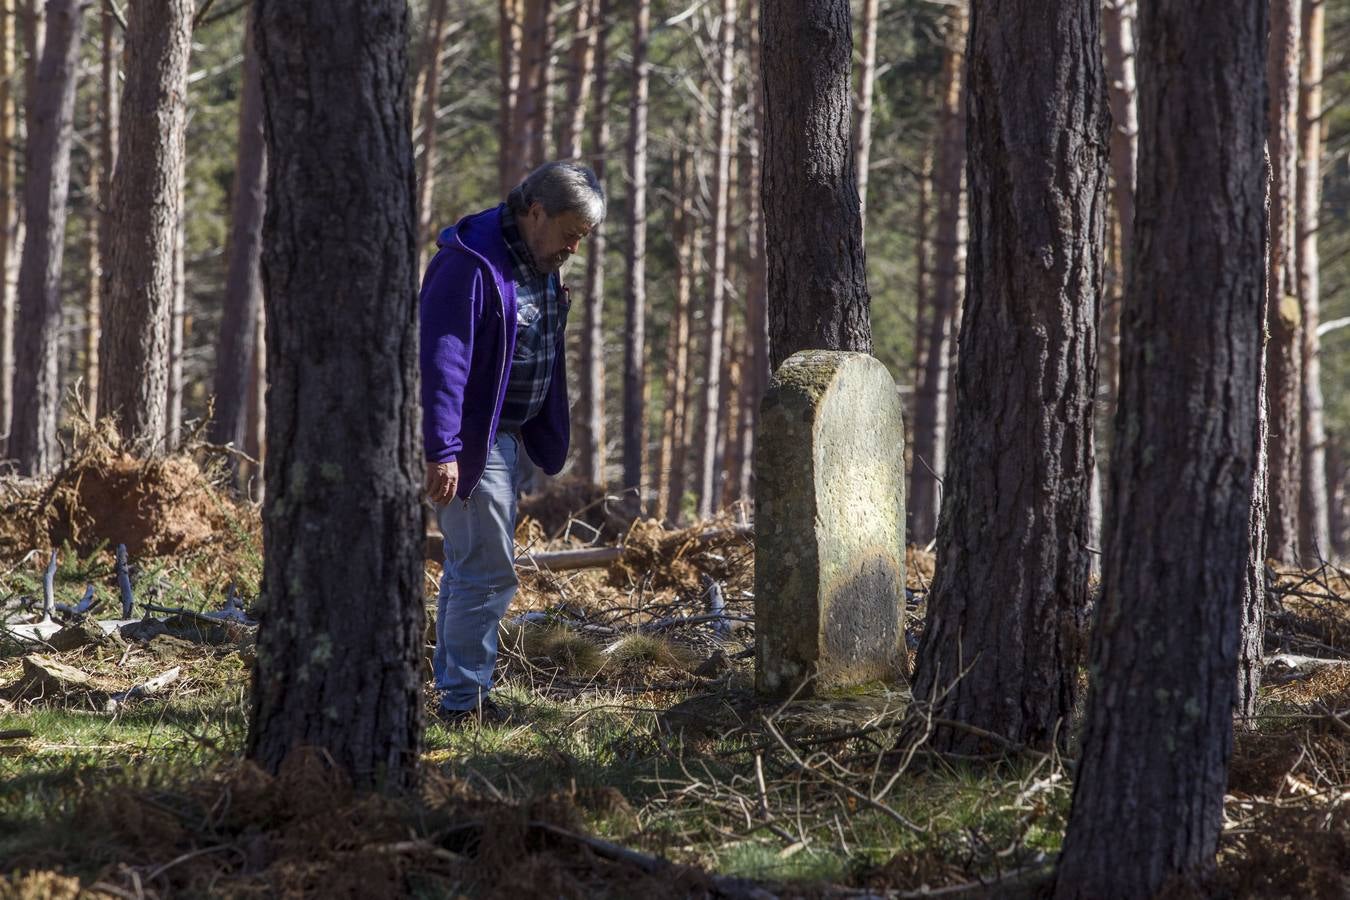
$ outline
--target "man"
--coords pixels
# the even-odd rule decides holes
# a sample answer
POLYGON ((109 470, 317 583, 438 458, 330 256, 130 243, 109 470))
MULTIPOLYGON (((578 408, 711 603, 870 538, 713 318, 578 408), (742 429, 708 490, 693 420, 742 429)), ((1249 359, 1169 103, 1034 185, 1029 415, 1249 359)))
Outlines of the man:
POLYGON ((465 218, 440 234, 437 253, 428 266, 421 293, 421 357, 424 437, 428 494, 436 506, 444 540, 445 564, 437 602, 434 676, 440 699, 438 717, 447 724, 458 725, 505 718, 489 697, 497 655, 498 626, 516 590, 513 538, 522 451, 547 473, 556 474, 564 464, 570 436, 563 339, 570 300, 557 272, 606 213, 605 195, 594 174, 584 167, 554 161, 531 172, 502 205, 465 218))

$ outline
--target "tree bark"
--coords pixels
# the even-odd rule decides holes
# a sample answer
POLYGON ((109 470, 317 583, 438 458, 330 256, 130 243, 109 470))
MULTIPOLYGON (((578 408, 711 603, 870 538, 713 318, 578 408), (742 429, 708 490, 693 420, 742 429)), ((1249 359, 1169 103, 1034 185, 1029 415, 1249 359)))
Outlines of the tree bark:
POLYGON ((1320 360, 1320 342, 1317 331, 1320 320, 1320 265, 1318 239, 1321 200, 1322 94, 1325 8, 1323 0, 1302 0, 1302 61, 1299 91, 1296 253, 1297 288, 1302 316, 1302 400, 1300 538, 1303 564, 1313 567, 1332 554, 1326 471, 1326 438, 1320 360))
POLYGON ((595 73, 597 36, 602 26, 599 22, 599 0, 577 0, 576 5, 568 87, 568 109, 563 118, 563 130, 559 144, 559 156, 564 159, 580 161, 583 153, 582 144, 587 106, 595 73))
POLYGON ((926 357, 926 324, 931 315, 931 301, 929 285, 931 212, 933 188, 933 155, 930 147, 925 149, 918 176, 915 224, 915 310, 913 336, 914 366, 912 377, 915 403, 922 388, 926 357))
MULTIPOLYGON (((679 502, 684 489, 683 471, 686 453, 680 438, 688 411, 685 402, 687 387, 689 354, 690 306, 693 284, 693 239, 691 194, 695 190, 690 149, 681 151, 675 172, 676 202, 673 207, 672 233, 676 254, 676 280, 675 303, 668 329, 667 370, 664 385, 665 398, 658 470, 659 487, 653 514, 673 522, 679 519, 679 502)), ((692 125, 686 127, 686 135, 693 132, 692 125)))
POLYGON ((83 11, 83 0, 53 0, 48 4, 45 49, 29 99, 28 138, 25 149, 24 219, 26 230, 18 283, 18 313, 13 410, 7 454, 17 460, 20 473, 30 475, 48 472, 58 461, 57 426, 59 405, 58 336, 61 320, 61 277, 69 184, 75 91, 83 11))
POLYGON ((1118 231, 1120 252, 1112 257, 1114 271, 1107 282, 1112 289, 1106 293, 1102 322, 1101 347, 1101 394, 1107 422, 1114 408, 1119 376, 1119 308, 1123 294, 1128 250, 1134 226, 1134 192, 1138 129, 1136 99, 1134 24, 1136 16, 1136 0, 1106 0, 1103 5, 1104 55, 1113 125, 1110 139, 1111 195, 1118 231))
POLYGON ((753 448, 758 426, 759 405, 769 381, 769 343, 766 302, 766 263, 764 221, 761 202, 763 174, 761 136, 764 132, 760 45, 759 4, 752 2, 749 6, 748 37, 748 103, 751 113, 751 125, 746 136, 747 174, 744 195, 747 199, 746 280, 746 352, 742 415, 743 429, 741 497, 753 497, 753 448))
POLYGON ((633 65, 634 79, 628 151, 628 167, 631 180, 629 204, 629 242, 627 264, 623 415, 623 490, 636 490, 640 505, 642 495, 643 460, 646 434, 644 394, 645 315, 646 293, 645 277, 648 108, 650 65, 648 58, 650 34, 650 0, 636 0, 633 38, 633 65))
POLYGON ((514 150, 510 162, 514 170, 513 183, 518 181, 535 167, 546 161, 547 107, 546 96, 549 78, 550 22, 551 0, 523 0, 524 16, 520 56, 521 62, 518 98, 514 108, 514 150))
POLYGON ((24 89, 26 121, 31 129, 32 117, 38 92, 39 70, 44 51, 44 43, 47 0, 15 0, 23 4, 21 9, 16 11, 22 30, 22 42, 24 54, 24 89))
POLYGON ((1234 707, 1239 727, 1251 731, 1257 728, 1256 716, 1258 696, 1264 664, 1266 581, 1266 561, 1264 551, 1267 542, 1266 521, 1268 512, 1267 481, 1269 432, 1265 364, 1262 356, 1258 385, 1256 440, 1257 451, 1248 521, 1249 540, 1245 582, 1243 586, 1239 635, 1238 661, 1234 707))
POLYGON ((214 379, 215 406, 211 434, 214 442, 244 448, 248 426, 249 395, 253 379, 258 312, 263 302, 259 267, 263 219, 266 208, 266 150, 263 128, 262 98, 256 46, 251 18, 244 37, 244 55, 237 134, 236 164, 233 183, 226 283, 214 379))
MULTIPOLYGON (((250 465, 249 472, 253 483, 250 495, 255 502, 263 500, 266 453, 266 400, 267 386, 266 355, 266 317, 263 303, 259 301, 254 329, 254 350, 251 368, 248 401, 247 425, 243 451, 256 462, 250 465)), ((259 283, 261 295, 261 273, 259 273, 259 283)))
MULTIPOLYGON (((100 202, 98 229, 100 268, 98 283, 100 311, 100 332, 97 340, 102 343, 101 323, 111 303, 112 239, 115 225, 111 201, 113 176, 116 168, 119 139, 120 101, 119 79, 122 59, 122 35, 114 11, 105 3, 99 15, 102 35, 100 62, 101 69, 99 151, 102 162, 98 187, 100 202)), ((89 384, 90 411, 97 416, 101 411, 98 406, 98 384, 89 384)))
POLYGON ((520 102, 522 41, 521 0, 499 0, 499 27, 498 31, 499 55, 498 153, 499 192, 502 197, 506 197, 518 181, 518 163, 514 160, 517 106, 520 102))
POLYGON ((1328 443, 1327 460, 1327 474, 1331 527, 1332 556, 1343 559, 1350 555, 1350 460, 1347 460, 1339 442, 1333 441, 1328 443))
POLYGON ((418 271, 424 270, 427 249, 435 245, 436 233, 432 217, 437 155, 437 111, 440 101, 441 63, 448 26, 448 0, 432 0, 428 14, 429 28, 424 45, 423 58, 425 77, 418 130, 420 137, 419 169, 417 203, 418 239, 418 271))
POLYGON ((855 173, 864 233, 866 224, 866 206, 869 178, 876 54, 879 0, 863 0, 862 17, 862 49, 858 76, 857 99, 857 125, 854 139, 855 173))
MULTIPOLYGON (((1075 702, 1089 592, 1088 492, 1092 475, 1097 322, 1102 284, 1109 124, 1097 0, 1060 0, 1047 6, 1033 0, 995 0, 973 6, 970 28, 969 155, 971 226, 967 291, 957 375, 958 399, 938 543, 938 562, 913 684, 914 695, 935 714, 1031 747, 1067 746, 1075 702)), ((938 727, 929 744, 943 752, 986 752, 985 740, 964 729, 938 727)))
POLYGON ((1295 268, 1295 207, 1300 27, 1299 0, 1270 0, 1270 33, 1267 76, 1270 89, 1268 140, 1271 164, 1270 238, 1267 364, 1269 422, 1268 521, 1267 556, 1290 564, 1299 560, 1298 521, 1302 459, 1300 448, 1302 381, 1302 329, 1295 268))
POLYGON ((14 97, 13 81, 16 73, 15 40, 15 13, 12 0, 1 0, 0 5, 0 459, 5 457, 13 411, 13 400, 16 294, 11 285, 12 263, 17 250, 16 179, 13 149, 16 145, 18 114, 14 97))
POLYGON ((686 144, 690 149, 685 158, 685 180, 680 202, 684 209, 678 290, 685 299, 675 324, 676 340, 682 345, 683 369, 671 390, 679 394, 675 401, 678 413, 672 427, 673 445, 668 499, 665 510, 666 520, 678 524, 684 517, 683 503, 688 484, 689 450, 692 446, 697 410, 697 400, 692 357, 690 353, 690 336, 693 330, 693 305, 690 299, 697 294, 704 267, 704 232, 702 212, 703 204, 695 201, 701 194, 700 187, 705 181, 703 169, 702 137, 706 134, 706 116, 699 114, 699 128, 689 126, 686 144))
POLYGON ((852 41, 848 2, 844 0, 768 0, 762 9, 761 30, 765 109, 764 179, 762 189, 767 251, 768 311, 772 368, 801 349, 872 350, 861 215, 851 149, 849 82, 852 60, 852 41))
POLYGON ((743 329, 735 318, 728 321, 725 357, 727 361, 727 369, 725 379, 725 443, 722 466, 724 473, 720 502, 723 508, 728 508, 747 498, 741 493, 742 477, 742 465, 745 461, 744 440, 746 429, 743 420, 743 408, 738 399, 745 395, 743 360, 745 359, 743 329))
POLYGON ((948 400, 953 329, 962 288, 961 255, 965 237, 962 230, 963 175, 966 160, 965 113, 966 91, 964 82, 967 18, 964 6, 954 6, 949 21, 943 67, 937 146, 934 153, 933 186, 935 206, 932 287, 925 332, 922 336, 924 367, 915 404, 909 516, 911 541, 925 547, 937 534, 941 482, 947 453, 948 400))
MULTIPOLYGON (((104 180, 102 169, 107 165, 99 145, 89 147, 85 187, 86 210, 88 219, 85 237, 87 281, 83 286, 85 305, 85 324, 82 367, 83 393, 81 400, 91 419, 97 419, 97 399, 99 372, 98 348, 101 330, 101 288, 103 263, 100 251, 100 245, 105 204, 100 190, 104 180)), ((87 113, 91 124, 99 122, 100 109, 97 98, 91 98, 87 106, 87 113)))
POLYGON ((1107 562, 1093 639, 1091 688, 1070 819, 1056 885, 1057 898, 1153 898, 1170 880, 1203 878, 1214 869, 1231 739, 1242 602, 1250 567, 1252 505, 1258 465, 1266 223, 1264 189, 1266 5, 1202 0, 1153 0, 1140 8, 1138 185, 1133 260, 1123 319, 1122 378, 1108 519, 1107 562))
POLYGON ((719 504, 718 477, 722 461, 718 451, 720 428, 721 396, 727 277, 729 201, 734 75, 734 53, 737 0, 722 0, 719 40, 718 121, 716 135, 716 164, 712 212, 713 254, 709 277, 710 298, 707 309, 707 354, 704 381, 704 426, 699 458, 698 517, 708 519, 719 504))
POLYGON ((121 162, 114 173, 110 203, 115 222, 112 244, 111 287, 100 352, 105 367, 100 383, 99 406, 103 414, 116 417, 123 438, 141 444, 143 453, 162 450, 166 429, 172 310, 174 301, 175 246, 182 207, 188 59, 194 3, 189 0, 143 0, 130 6, 127 31, 126 72, 118 157, 121 162))
POLYGON ((247 754, 273 772, 298 748, 315 748, 360 786, 405 790, 416 776, 421 725, 420 665, 423 635, 419 412, 417 387, 415 175, 409 116, 408 14, 403 0, 258 0, 255 25, 267 140, 269 206, 265 217, 262 266, 268 333, 267 489, 263 515, 264 565, 262 608, 247 754))
MULTIPOLYGON (((580 474, 589 482, 603 484, 605 480, 604 359, 603 307, 606 242, 605 227, 603 222, 592 230, 587 258, 585 316, 582 338, 582 373, 577 428, 580 474)), ((608 110, 608 0, 596 0, 598 29, 595 66, 596 70, 592 124, 592 170, 604 184, 610 137, 608 110)))
MULTIPOLYGON (((183 416, 184 370, 183 361, 187 324, 185 259, 186 247, 186 212, 181 199, 173 234, 173 268, 169 334, 168 369, 164 435, 165 447, 168 452, 175 452, 180 444, 183 416)), ((180 198, 185 198, 185 182, 181 176, 178 189, 180 198)))

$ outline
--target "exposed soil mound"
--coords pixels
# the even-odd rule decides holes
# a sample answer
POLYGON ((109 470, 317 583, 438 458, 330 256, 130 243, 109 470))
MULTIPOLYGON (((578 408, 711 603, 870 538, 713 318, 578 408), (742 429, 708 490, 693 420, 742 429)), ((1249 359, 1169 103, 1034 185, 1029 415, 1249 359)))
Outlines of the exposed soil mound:
POLYGON ((102 424, 81 434, 75 451, 47 483, 14 481, 0 505, 0 556, 20 555, 35 547, 58 546, 67 541, 84 553, 94 549, 101 543, 126 544, 131 556, 166 555, 192 550, 210 541, 236 512, 235 504, 196 459, 187 454, 139 460, 124 448, 110 425, 102 424))

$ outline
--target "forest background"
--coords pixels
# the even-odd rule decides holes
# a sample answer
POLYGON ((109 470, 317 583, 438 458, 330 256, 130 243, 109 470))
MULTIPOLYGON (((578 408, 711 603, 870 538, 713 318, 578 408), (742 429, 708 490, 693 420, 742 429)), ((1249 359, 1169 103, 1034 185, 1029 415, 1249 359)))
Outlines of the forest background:
MULTIPOLYGON (((763 280, 756 178, 759 170, 756 9, 734 3, 618 4, 608 0, 414 0, 411 56, 418 70, 413 113, 424 261, 434 250, 435 233, 464 215, 496 203, 529 166, 548 158, 578 158, 602 171, 611 202, 602 240, 590 240, 564 276, 590 309, 602 304, 600 341, 586 338, 581 308, 574 308, 569 354, 578 441, 570 469, 584 478, 622 487, 641 485, 648 509, 674 520, 748 496, 754 406, 768 365, 754 339, 763 329, 763 280), (651 20, 645 61, 635 58, 635 25, 643 8, 651 20), (719 216, 719 143, 726 134, 726 211, 719 216), (720 84, 730 75, 729 128, 720 127, 720 84), (638 71, 648 71, 647 115, 638 117, 638 71), (585 384, 590 359, 600 368, 601 397, 585 384), (640 372, 620 364, 621 349, 641 360, 640 372), (711 273, 725 265, 721 288, 711 273), (587 286, 597 269, 601 291, 587 286)), ((963 224, 942 221, 960 134, 959 83, 965 16, 960 4, 922 0, 871 0, 855 5, 855 143, 864 205, 874 350, 900 384, 915 452, 910 538, 926 544, 936 527, 937 498, 929 470, 940 473, 948 408, 946 364, 955 354, 960 309, 943 308, 943 298, 962 296, 963 224)), ((228 324, 233 246, 259 243, 260 215, 240 222, 240 160, 261 152, 258 109, 244 109, 246 3, 200 3, 192 35, 183 208, 169 386, 167 442, 188 422, 205 418, 220 390, 220 349, 261 338, 261 288, 255 276, 244 284, 259 325, 228 324)), ((124 42, 123 11, 112 1, 87 7, 80 52, 61 287, 62 321, 57 336, 63 427, 69 424, 75 398, 96 407, 100 318, 108 281, 108 149, 116 146, 116 99, 106 90, 124 42)), ((1326 468, 1333 550, 1346 554, 1350 532, 1350 223, 1350 1, 1326 0, 1320 213, 1321 382, 1325 398, 1326 468)), ((0 207, 6 271, 0 331, 0 422, 8 422, 13 397, 18 272, 23 242, 25 116, 44 0, 10 0, 4 10, 5 65, 0 94, 0 207)), ((1110 209, 1099 443, 1109 461, 1113 310, 1122 288, 1118 191, 1110 209)), ((216 426, 217 436, 261 457, 261 354, 252 354, 253 390, 226 402, 249 411, 242 432, 216 426)), ((1106 0, 1106 43, 1132 26, 1131 3, 1106 0)))

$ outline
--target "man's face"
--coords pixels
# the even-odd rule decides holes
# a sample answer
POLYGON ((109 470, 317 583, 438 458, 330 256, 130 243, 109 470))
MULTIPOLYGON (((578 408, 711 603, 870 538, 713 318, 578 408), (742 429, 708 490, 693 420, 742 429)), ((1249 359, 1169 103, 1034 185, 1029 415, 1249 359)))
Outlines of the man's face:
POLYGON ((536 264, 545 272, 557 271, 577 250, 580 241, 590 233, 592 227, 579 215, 573 212, 563 212, 551 217, 546 214, 542 204, 534 203, 525 216, 526 227, 522 229, 524 238, 534 257, 536 264))

